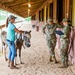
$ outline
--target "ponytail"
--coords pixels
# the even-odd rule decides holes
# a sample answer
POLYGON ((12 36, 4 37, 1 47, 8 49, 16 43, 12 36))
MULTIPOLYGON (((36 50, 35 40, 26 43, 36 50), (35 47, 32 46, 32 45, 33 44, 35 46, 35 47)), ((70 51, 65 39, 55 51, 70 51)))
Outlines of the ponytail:
POLYGON ((9 19, 7 17, 6 22, 6 27, 8 27, 9 19))

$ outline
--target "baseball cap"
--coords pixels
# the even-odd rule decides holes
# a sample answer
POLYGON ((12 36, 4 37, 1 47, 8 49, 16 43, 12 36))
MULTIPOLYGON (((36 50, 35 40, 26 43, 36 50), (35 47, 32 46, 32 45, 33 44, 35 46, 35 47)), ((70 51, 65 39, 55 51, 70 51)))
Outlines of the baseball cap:
POLYGON ((8 18, 9 20, 14 18, 14 19, 18 18, 12 15, 11 14, 8 18))

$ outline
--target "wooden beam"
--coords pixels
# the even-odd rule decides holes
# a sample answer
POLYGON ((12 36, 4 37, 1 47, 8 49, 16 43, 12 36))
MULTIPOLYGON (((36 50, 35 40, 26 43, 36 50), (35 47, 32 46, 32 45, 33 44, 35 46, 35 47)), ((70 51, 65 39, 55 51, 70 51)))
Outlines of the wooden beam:
MULTIPOLYGON (((41 6, 39 5, 35 6, 35 5, 31 7, 30 10, 32 11, 36 10, 41 6)), ((20 8, 21 12, 22 10, 25 11, 23 10, 27 11, 28 9, 28 7, 24 7, 20 8)), ((19 11, 18 7, 17 9, 16 7, 15 10, 19 11)), ((42 4, 41 3, 41 5, 42 5, 42 4)))
POLYGON ((0 29, 4 28, 6 25, 4 24, 5 25, 0 25, 0 29))
MULTIPOLYGON (((7 6, 14 7, 14 6, 27 5, 28 3, 28 1, 23 0, 25 1, 21 0, 23 1, 17 1, 15 0, 15 1, 4 3, 3 4, 7 6)), ((30 2, 32 5, 35 4, 41 3, 45 1, 43 0, 39 0, 41 1, 30 1, 30 2)))
POLYGON ((21 0, 23 1, 19 0, 13 0, 9 2, 7 1, 9 0, 5 1, 4 0, 0 2, 5 5, 11 4, 9 5, 14 4, 15 4, 27 2, 27 0, 21 0), (4 1, 4 2, 3 3, 3 1, 4 1))
MULTIPOLYGON (((28 15, 28 12, 18 12, 21 13, 22 15, 25 14, 23 15, 28 15)), ((36 10, 32 11, 30 13, 31 16, 36 10)))
MULTIPOLYGON (((11 4, 5 4, 6 6, 13 7, 21 6, 25 3, 23 2, 19 3, 17 3, 11 4)), ((27 5, 29 3, 27 2, 24 4, 27 5)))
POLYGON ((3 6, 0 2, 0 8, 12 13, 13 13, 22 17, 24 17, 18 14, 20 13, 18 13, 13 10, 9 8, 4 5, 3 6))
MULTIPOLYGON (((7 24, 2 24, 4 25, 0 25, 0 29, 1 29, 7 26, 5 25, 7 24)), ((18 21, 13 24, 17 23, 24 22, 22 21, 18 21)))
MULTIPOLYGON (((26 6, 27 8, 28 6, 28 1, 27 3, 23 4, 25 3, 21 3, 11 6, 13 5, 9 6, 11 5, 7 5, 11 8, 22 7, 26 6)), ((41 3, 42 5, 44 1, 40 2, 37 3, 35 1, 34 3, 30 5, 33 7, 39 5, 37 6, 41 6, 41 3)))
MULTIPOLYGON (((22 12, 25 10, 26 11, 25 12, 29 12, 27 11, 26 10, 28 10, 28 7, 27 2, 29 1, 25 0, 20 1, 22 0, 4 0, 0 2, 0 7, 3 9, 13 13, 19 15, 23 17, 24 15, 22 12), (22 8, 23 11, 21 12, 20 12, 22 8), (25 4, 25 5, 22 4, 26 3, 25 4), (1 3, 2 3, 2 4, 1 5, 1 3)), ((32 15, 34 13, 35 13, 36 10, 41 7, 41 5, 46 1, 44 0, 38 0, 34 1, 36 0, 32 0, 30 1, 32 5, 31 9, 30 7, 31 11, 30 15, 32 15)))
POLYGON ((6 3, 13 2, 15 0, 1 0, 0 3, 6 3))
MULTIPOLYGON (((25 13, 26 10, 28 12, 28 7, 23 7, 23 8, 20 8, 20 10, 17 8, 14 9, 15 12, 17 10, 18 13, 23 13, 24 12, 25 13), (22 11, 22 10, 24 10, 22 11), (21 10, 21 11, 20 11, 21 10)), ((33 6, 30 8, 31 12, 30 13, 33 12, 32 14, 40 7, 39 5, 33 7, 33 6)), ((42 4, 41 4, 42 5, 42 4)))
POLYGON ((44 8, 44 6, 48 4, 49 1, 49 3, 53 1, 54 0, 48 0, 44 2, 42 6, 41 4, 41 6, 33 15, 43 8, 44 8))
POLYGON ((13 13, 18 14, 9 8, 1 4, 0 3, 0 8, 13 13))
MULTIPOLYGON (((17 8, 13 9, 19 11, 21 12, 24 11, 28 11, 28 7, 24 7, 19 9, 17 8), (22 11, 20 11, 20 10, 21 10, 22 11)), ((40 7, 38 6, 34 6, 36 7, 31 7, 30 10, 33 11, 38 9, 40 7)))

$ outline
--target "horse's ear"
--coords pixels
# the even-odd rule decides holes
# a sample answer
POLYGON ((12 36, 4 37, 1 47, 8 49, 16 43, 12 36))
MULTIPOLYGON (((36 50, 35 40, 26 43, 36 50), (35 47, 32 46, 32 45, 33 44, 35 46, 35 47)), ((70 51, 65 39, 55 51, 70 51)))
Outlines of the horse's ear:
POLYGON ((28 32, 31 33, 31 30, 28 32))

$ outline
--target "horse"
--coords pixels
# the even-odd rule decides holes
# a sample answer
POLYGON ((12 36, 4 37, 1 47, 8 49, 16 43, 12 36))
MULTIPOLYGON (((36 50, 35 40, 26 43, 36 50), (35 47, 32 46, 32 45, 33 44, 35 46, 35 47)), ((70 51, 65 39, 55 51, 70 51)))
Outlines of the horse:
MULTIPOLYGON (((15 65, 16 63, 17 52, 19 49, 19 55, 20 63, 22 63, 21 58, 21 52, 22 46, 23 46, 25 50, 25 46, 28 47, 32 46, 31 45, 30 38, 31 40, 31 31, 24 31, 24 33, 20 34, 21 33, 16 33, 16 34, 15 38, 16 36, 15 44, 16 50, 15 61, 15 65)), ((6 51, 6 50, 8 46, 6 40, 7 32, 6 31, 2 31, 1 35, 2 47, 2 54, 4 50, 5 61, 6 60, 7 62, 6 51)))
POLYGON ((1 33, 1 37, 2 47, 2 55, 4 51, 5 60, 7 61, 8 60, 6 56, 6 50, 8 46, 6 42, 7 31, 6 33, 6 31, 2 31, 1 33))
MULTIPOLYGON (((22 46, 23 46, 25 50, 25 46, 28 47, 32 46, 31 45, 30 41, 31 37, 31 31, 27 32, 27 31, 22 34, 18 33, 17 32, 15 44, 16 48, 16 54, 18 49, 19 51, 19 55, 20 63, 22 64, 21 58, 21 54, 22 46)), ((16 63, 16 57, 15 59, 15 65, 16 63)), ((16 56, 17 58, 17 53, 16 56)))

